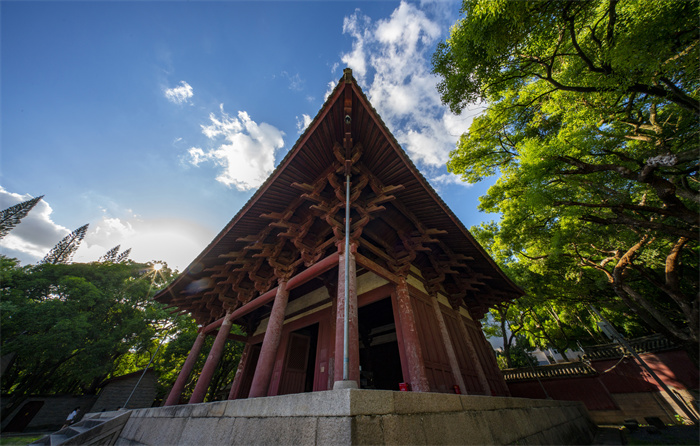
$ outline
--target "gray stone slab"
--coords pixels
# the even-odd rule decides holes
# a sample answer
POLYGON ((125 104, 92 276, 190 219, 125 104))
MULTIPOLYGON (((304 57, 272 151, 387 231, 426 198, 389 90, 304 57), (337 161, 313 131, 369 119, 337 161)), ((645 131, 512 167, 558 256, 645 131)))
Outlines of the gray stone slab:
POLYGON ((191 406, 192 408, 190 415, 190 417, 219 417, 223 415, 227 406, 228 401, 219 401, 215 402, 195 404, 191 406))
POLYGON ((475 445, 480 445, 495 444, 493 438, 491 431, 487 423, 487 420, 485 416, 486 412, 470 411, 472 412, 465 412, 464 431, 463 437, 464 439, 464 444, 475 445))
POLYGON ((395 412, 395 402, 394 395, 408 392, 396 392, 384 390, 351 390, 348 395, 350 400, 350 415, 376 415, 389 414, 395 412))
POLYGON ((172 418, 177 416, 178 406, 167 406, 165 407, 159 407, 154 409, 157 409, 153 411, 152 414, 153 417, 164 418, 172 418))
POLYGON ((187 404, 185 405, 181 405, 173 406, 176 408, 174 414, 174 416, 182 418, 186 418, 190 417, 194 407, 194 405, 191 405, 187 404))
POLYGON ((459 411, 463 410, 460 395, 451 394, 429 393, 405 392, 392 392, 393 398, 394 413, 399 414, 442 412, 459 411))
POLYGON ((497 411, 493 411, 483 414, 491 431, 495 444, 509 444, 517 442, 519 439, 531 434, 534 432, 527 416, 523 409, 505 409, 497 411))
POLYGON ((143 444, 132 440, 126 439, 120 437, 117 440, 114 444, 114 446, 142 446, 143 444))
MULTIPOLYGON (((270 397, 245 399, 229 401, 224 412, 225 416, 251 417, 282 416, 351 416, 351 392, 357 392, 357 390, 347 389, 341 390, 305 393, 270 397)), ((372 396, 361 396, 368 401, 372 401, 372 396)))
POLYGON ((466 412, 449 412, 447 413, 436 413, 424 414, 422 422, 427 442, 429 445, 460 445, 468 443, 468 438, 474 434, 478 426, 470 426, 472 420, 466 412))
POLYGON ((231 444, 232 440, 232 432, 236 424, 235 419, 227 418, 194 417, 187 420, 178 441, 169 444, 188 445, 194 445, 198 446, 205 445, 212 445, 231 444))
POLYGON ((381 417, 382 428, 384 433, 384 444, 389 445, 424 445, 428 444, 422 422, 422 417, 418 415, 385 415, 381 417))
POLYGON ((492 410, 500 408, 507 407, 507 403, 502 398, 494 399, 494 397, 479 395, 459 395, 460 404, 462 405, 462 409, 467 411, 492 410))
POLYGON ((178 444, 180 436, 186 424, 187 419, 179 418, 167 418, 159 417, 157 418, 153 418, 153 423, 149 423, 148 428, 139 432, 138 441, 144 444, 154 445, 163 444, 178 444))
POLYGON ((546 408, 539 407, 535 407, 527 410, 529 422, 535 432, 540 432, 546 430, 552 426, 552 421, 549 416, 550 409, 546 408))
POLYGON ((359 415, 352 418, 352 444, 361 445, 384 445, 384 434, 382 424, 382 420, 383 416, 359 415))
POLYGON ((314 417, 269 417, 265 418, 241 418, 237 419, 232 433, 232 441, 228 444, 243 445, 288 445, 311 444, 315 444, 317 419, 314 417))
POLYGON ((120 434, 120 438, 131 439, 133 438, 133 435, 136 430, 138 426, 138 422, 136 418, 132 416, 127 422, 122 430, 120 434))
POLYGON ((151 418, 141 417, 136 419, 140 421, 138 421, 137 430, 131 435, 131 439, 145 444, 154 444, 152 443, 148 443, 152 432, 158 430, 159 422, 163 419, 155 418, 151 418))
POLYGON ((317 420, 316 435, 315 444, 322 446, 348 445, 352 444, 352 417, 319 417, 317 420))

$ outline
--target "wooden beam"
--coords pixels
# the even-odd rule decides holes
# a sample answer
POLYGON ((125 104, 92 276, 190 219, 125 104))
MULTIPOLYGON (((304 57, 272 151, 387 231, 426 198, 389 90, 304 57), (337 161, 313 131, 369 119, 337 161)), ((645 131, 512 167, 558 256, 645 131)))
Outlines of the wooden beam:
MULTIPOLYGON (((338 265, 339 258, 339 254, 335 252, 317 263, 291 278, 287 283, 287 289, 288 291, 305 283, 323 273, 338 265)), ((270 302, 276 297, 277 286, 247 303, 231 313, 229 318, 233 321, 265 305, 270 302)), ((206 333, 219 327, 223 322, 223 317, 205 327, 201 330, 206 333)))
POLYGON ((391 282, 398 284, 401 279, 399 276, 392 273, 388 270, 359 253, 355 253, 355 258, 357 263, 378 275, 382 277, 391 282))

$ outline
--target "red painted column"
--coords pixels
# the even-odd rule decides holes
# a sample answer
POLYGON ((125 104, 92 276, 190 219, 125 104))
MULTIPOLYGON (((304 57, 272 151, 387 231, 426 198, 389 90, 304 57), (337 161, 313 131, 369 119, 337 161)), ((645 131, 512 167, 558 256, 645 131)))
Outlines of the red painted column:
POLYGON ((251 387, 249 396, 250 398, 267 396, 269 386, 275 360, 280 341, 289 292, 285 289, 287 284, 286 280, 280 280, 264 337, 262 346, 251 387))
POLYGON ((408 289, 407 281, 402 277, 396 288, 398 307, 406 360, 409 373, 409 381, 411 385, 411 390, 421 392, 429 392, 430 389, 427 378, 419 339, 417 331, 408 289))
POLYGON ((228 399, 233 399, 237 396, 240 385, 244 374, 251 348, 250 342, 246 342, 237 369, 231 388, 228 399))
POLYGON ((221 356, 226 342, 232 326, 232 322, 230 319, 230 314, 227 314, 223 321, 206 361, 189 402, 191 404, 201 403, 203 400, 221 356))
POLYGON ((458 385, 462 394, 467 394, 467 389, 464 382, 454 349, 453 345, 448 332, 440 306, 437 295, 432 295, 432 304, 435 312, 442 338, 456 385, 458 385))
POLYGON ((199 332, 197 336, 190 352, 167 398, 164 406, 178 405, 183 390, 189 376, 197 360, 206 336, 204 332, 199 332))
MULTIPOLYGON (((356 282, 356 264, 353 252, 357 246, 353 244, 350 249, 349 266, 349 309, 348 313, 349 367, 349 381, 354 381, 359 389, 360 379, 358 316, 356 282)), ((345 284, 345 252, 339 256, 339 270, 337 290, 335 334, 334 369, 334 388, 344 388, 343 381, 344 347, 344 326, 345 284)))
POLYGON ((461 315, 457 309, 456 311, 459 323, 458 325, 461 330, 463 335, 467 341, 467 345, 472 361, 474 364, 478 379, 481 385, 485 395, 491 395, 491 391, 490 386, 477 352, 474 346, 474 341, 469 334, 467 327, 465 325, 461 315))

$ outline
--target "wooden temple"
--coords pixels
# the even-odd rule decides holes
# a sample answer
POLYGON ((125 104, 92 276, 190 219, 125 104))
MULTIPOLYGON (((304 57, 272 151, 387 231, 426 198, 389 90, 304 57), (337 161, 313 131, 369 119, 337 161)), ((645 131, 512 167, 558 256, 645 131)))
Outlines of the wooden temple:
POLYGON ((508 396, 508 390, 479 323, 489 307, 520 297, 522 290, 510 281, 439 197, 398 144, 359 87, 348 68, 313 121, 273 173, 214 240, 169 287, 154 298, 193 317, 202 328, 164 405, 177 404, 207 335, 217 336, 188 403, 202 403, 227 339, 246 342, 228 399, 279 395, 347 387, 508 396), (247 336, 230 335, 232 323, 240 325, 247 336), (349 225, 346 231, 346 205, 349 201, 349 225))

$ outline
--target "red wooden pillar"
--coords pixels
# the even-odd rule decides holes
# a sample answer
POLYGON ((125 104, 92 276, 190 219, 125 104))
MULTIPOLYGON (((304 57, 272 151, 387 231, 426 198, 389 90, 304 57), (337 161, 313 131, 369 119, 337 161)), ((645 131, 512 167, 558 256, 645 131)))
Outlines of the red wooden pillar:
POLYGON ((164 405, 165 406, 177 405, 181 397, 184 387, 197 360, 206 336, 204 332, 199 332, 197 336, 190 352, 168 396, 164 405))
POLYGON ((477 352, 473 343, 477 342, 471 338, 465 325, 461 315, 458 310, 456 310, 458 321, 458 325, 463 335, 467 341, 467 346, 471 359, 474 364, 478 379, 481 385, 485 395, 491 395, 491 391, 490 386, 477 352))
POLYGON ((201 403, 203 400, 219 361, 222 355, 224 347, 232 326, 232 322, 229 318, 230 314, 227 313, 223 321, 206 361, 189 402, 191 404, 201 403))
MULTIPOLYGON (((356 265, 354 253, 356 244, 352 244, 349 255, 349 290, 348 332, 349 350, 348 381, 354 381, 359 389, 360 379, 358 317, 356 282, 356 265)), ((345 252, 339 256, 339 270, 337 290, 335 334, 334 369, 334 383, 333 388, 345 388, 352 387, 352 384, 343 381, 344 349, 344 336, 345 274, 345 252)))
POLYGON ((251 346, 250 342, 246 342, 237 369, 231 388, 228 399, 233 399, 237 396, 242 380, 248 360, 250 354, 251 346))
POLYGON ((287 284, 286 280, 280 280, 264 337, 262 346, 251 387, 249 396, 250 398, 267 396, 269 386, 275 360, 280 341, 289 292, 285 289, 287 284))
POLYGON ((408 378, 411 385, 411 391, 428 392, 430 389, 425 370, 423 357, 412 308, 406 278, 401 278, 399 283, 396 286, 398 309, 404 346, 405 355, 409 374, 408 378))
POLYGON ((461 393, 466 394, 467 391, 455 352, 454 348, 447 329, 437 296, 436 294, 433 294, 431 299, 438 323, 441 335, 446 351, 454 379, 456 384, 459 386, 461 393))

